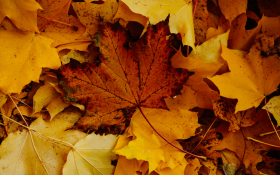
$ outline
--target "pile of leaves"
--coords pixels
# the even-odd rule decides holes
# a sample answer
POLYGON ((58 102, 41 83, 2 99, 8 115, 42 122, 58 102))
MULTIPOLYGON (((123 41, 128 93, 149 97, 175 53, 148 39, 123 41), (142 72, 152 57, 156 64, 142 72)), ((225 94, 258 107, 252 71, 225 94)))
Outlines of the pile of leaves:
POLYGON ((12 0, 0 0, 0 49, 0 110, 1 114, 0 133, 0 174, 68 174, 78 174, 131 175, 135 174, 168 175, 207 175, 280 174, 280 137, 277 130, 280 125, 280 99, 278 87, 280 83, 280 2, 273 0, 237 0, 233 1, 225 0, 139 0, 63 0, 59 1, 43 0, 16 1, 12 0))

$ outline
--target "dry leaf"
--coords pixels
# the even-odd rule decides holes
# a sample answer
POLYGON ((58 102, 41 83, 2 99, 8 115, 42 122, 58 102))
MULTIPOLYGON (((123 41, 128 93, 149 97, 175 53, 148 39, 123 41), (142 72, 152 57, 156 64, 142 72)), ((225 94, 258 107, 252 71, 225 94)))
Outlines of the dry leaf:
POLYGON ((37 19, 36 21, 37 15, 37 10, 43 8, 34 0, 25 0, 24 2, 20 0, 2 0, 0 3, 0 23, 5 19, 3 18, 8 17, 18 29, 25 31, 29 30, 27 31, 39 32, 38 28, 37 27, 37 19))
POLYGON ((220 100, 213 102, 213 109, 215 113, 215 115, 224 120, 230 123, 229 130, 229 131, 234 132, 238 131, 241 127, 243 127, 252 126, 256 121, 255 117, 256 111, 256 109, 254 108, 249 109, 245 111, 240 111, 235 114, 235 108, 237 101, 237 100, 222 98, 220 100))
MULTIPOLYGON (((85 137, 85 133, 78 131, 64 131, 73 125, 74 123, 66 122, 62 112, 58 117, 51 122, 46 122, 40 117, 30 125, 30 130, 17 131, 17 132, 9 134, 9 135, 2 143, 0 147, 0 167, 1 165, 0 173, 3 174, 48 174, 57 175, 61 174, 63 165, 66 160, 67 153, 69 152, 71 148, 70 146, 82 138, 85 137)), ((75 115, 78 117, 82 115, 77 111, 70 111, 70 114, 75 115)))
POLYGON ((131 11, 145 16, 149 18, 150 23, 154 25, 161 21, 165 20, 169 14, 170 15, 169 24, 171 33, 180 33, 182 37, 182 41, 184 45, 190 45, 195 51, 195 47, 194 45, 195 41, 194 28, 192 13, 192 0, 161 0, 160 2, 156 0, 144 0, 140 1, 136 0, 122 0, 130 9, 131 11))
POLYGON ((236 106, 235 112, 243 111, 252 107, 258 107, 262 100, 268 95, 277 89, 277 87, 280 81, 280 73, 279 69, 280 65, 280 61, 276 55, 265 58, 261 55, 261 48, 267 48, 271 43, 271 38, 268 38, 260 34, 256 39, 249 53, 243 57, 234 53, 234 52, 222 45, 222 57, 228 62, 229 68, 231 72, 226 73, 209 78, 218 87, 220 91, 220 95, 229 98, 238 99, 238 102, 236 106))
POLYGON ((80 140, 75 144, 73 148, 69 153, 67 157, 67 161, 63 168, 63 174, 67 175, 71 174, 72 175, 80 175, 78 174, 89 175, 93 174, 96 175, 109 175, 113 174, 114 168, 112 164, 111 166, 111 161, 117 158, 115 154, 111 151, 115 145, 117 138, 116 136, 112 135, 100 136, 93 133, 80 140))
POLYGON ((187 70, 174 69, 170 64, 169 60, 172 54, 172 49, 170 46, 170 41, 165 39, 169 32, 168 25, 164 21, 153 27, 149 27, 146 34, 135 43, 131 42, 129 48, 126 47, 127 36, 119 24, 112 25, 108 23, 101 26, 96 40, 96 44, 99 48, 102 55, 96 60, 95 64, 85 63, 81 64, 76 61, 62 67, 59 77, 58 77, 63 88, 67 93, 65 97, 66 100, 86 105, 86 110, 85 117, 81 118, 78 127, 96 130, 101 127, 106 128, 111 126, 117 130, 121 130, 125 129, 125 124, 135 108, 139 106, 154 108, 167 108, 163 98, 174 95, 181 89, 189 74, 187 70))
POLYGON ((32 33, 23 34, 11 24, 8 20, 4 20, 0 29, 1 44, 0 45, 1 50, 0 57, 6 59, 0 59, 1 78, 0 83, 0 89, 4 94, 13 93, 19 93, 24 86, 32 81, 38 82, 43 67, 48 67, 54 69, 58 69, 61 64, 57 53, 55 49, 51 47, 52 40, 36 34, 32 33))

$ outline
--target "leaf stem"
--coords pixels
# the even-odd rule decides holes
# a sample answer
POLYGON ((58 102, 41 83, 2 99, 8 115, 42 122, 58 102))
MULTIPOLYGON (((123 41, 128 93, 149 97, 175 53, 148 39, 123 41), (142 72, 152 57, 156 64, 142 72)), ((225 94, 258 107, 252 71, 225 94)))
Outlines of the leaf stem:
POLYGON ((253 141, 266 145, 273 147, 280 148, 280 146, 267 143, 261 141, 253 138, 251 137, 247 137, 247 140, 252 141, 253 141))
POLYGON ((217 116, 212 123, 206 132, 203 137, 196 146, 191 152, 192 154, 194 151, 200 144, 208 133, 211 128, 215 122, 218 118, 218 116, 217 116))
POLYGON ((41 31, 47 26, 50 21, 52 21, 55 16, 68 4, 71 0, 69 0, 55 13, 42 27, 38 30, 41 31))
POLYGON ((161 135, 153 126, 147 118, 142 110, 141 106, 138 106, 139 109, 141 113, 145 119, 154 131, 164 140, 172 146, 185 153, 193 156, 199 158, 206 160, 206 157, 202 156, 200 156, 193 154, 178 147, 173 144, 161 135))
POLYGON ((12 101, 19 112, 22 119, 26 125, 28 128, 29 126, 22 114, 17 105, 14 101, 12 97, 8 94, 8 95, 12 101))
MULTIPOLYGON (((260 134, 259 136, 262 137, 266 135, 267 135, 275 133, 275 131, 270 131, 272 132, 268 132, 260 134)), ((277 130, 278 133, 280 130, 277 130)))

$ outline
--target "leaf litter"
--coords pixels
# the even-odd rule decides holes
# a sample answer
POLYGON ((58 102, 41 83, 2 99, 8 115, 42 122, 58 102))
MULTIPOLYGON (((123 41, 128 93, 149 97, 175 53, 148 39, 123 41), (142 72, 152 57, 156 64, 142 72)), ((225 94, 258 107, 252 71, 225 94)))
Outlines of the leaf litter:
POLYGON ((32 0, 27 4, 19 4, 15 1, 19 8, 11 15, 13 7, 9 2, 0 3, 1 39, 2 60, 0 88, 2 92, 0 98, 1 116, 1 147, 0 156, 1 174, 166 174, 278 174, 279 159, 278 113, 279 57, 279 14, 274 10, 278 8, 277 1, 207 1, 130 1, 98 1, 72 2, 67 0, 54 3, 42 0, 37 2, 32 0), (198 159, 186 154, 181 149, 197 154, 198 159), (136 23, 131 21, 137 21, 144 26, 138 31, 136 23), (59 71, 54 71, 61 65, 60 60, 65 64, 59 71), (166 19, 170 13, 169 24, 166 19), (117 137, 111 134, 122 134, 117 137), (202 156, 208 159, 203 161, 202 156))

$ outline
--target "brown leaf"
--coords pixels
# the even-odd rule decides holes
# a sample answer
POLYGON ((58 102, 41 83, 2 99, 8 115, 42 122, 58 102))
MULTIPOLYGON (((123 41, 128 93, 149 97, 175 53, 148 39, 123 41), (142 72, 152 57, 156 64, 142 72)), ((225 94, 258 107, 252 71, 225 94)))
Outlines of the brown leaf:
POLYGON ((252 108, 245 111, 240 111, 235 114, 235 108, 237 101, 238 100, 230 99, 229 99, 221 97, 221 99, 217 101, 213 102, 213 109, 215 113, 215 115, 224 120, 230 122, 229 131, 235 132, 237 131, 242 127, 252 126, 257 121, 253 118, 255 118, 256 110, 255 108, 252 108))
POLYGON ((169 42, 166 38, 169 33, 168 23, 162 22, 155 26, 147 29, 147 33, 137 42, 128 44, 127 41, 128 37, 121 27, 117 24, 112 25, 108 23, 101 26, 98 35, 95 39, 96 46, 100 48, 101 55, 95 64, 72 62, 68 65, 62 67, 60 73, 60 82, 64 89, 67 93, 65 97, 66 100, 78 102, 86 106, 86 112, 84 117, 80 119, 78 126, 96 130, 101 127, 105 128, 116 124, 117 130, 123 130, 125 127, 126 118, 130 117, 129 113, 139 106, 154 108, 167 108, 163 98, 174 95, 182 88, 182 84, 185 83, 189 75, 186 70, 174 69, 170 64, 170 58, 172 55, 172 49, 169 42))

